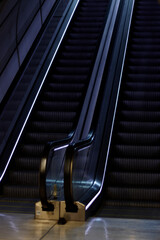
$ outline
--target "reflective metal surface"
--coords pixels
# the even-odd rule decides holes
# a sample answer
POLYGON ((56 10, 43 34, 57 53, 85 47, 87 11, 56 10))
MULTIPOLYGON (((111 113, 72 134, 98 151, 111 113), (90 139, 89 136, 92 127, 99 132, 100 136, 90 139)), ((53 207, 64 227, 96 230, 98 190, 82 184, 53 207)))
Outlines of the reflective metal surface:
POLYGON ((58 225, 56 221, 38 220, 34 220, 33 215, 25 214, 0 214, 0 240, 10 240, 8 239, 16 240, 24 240, 31 239, 38 240, 42 239, 47 240, 55 239, 60 240, 83 240, 95 240, 99 239, 104 240, 144 240, 152 240, 150 239, 158 240, 160 235, 160 221, 158 220, 125 219, 117 218, 91 218, 86 222, 68 222, 64 225, 58 225))

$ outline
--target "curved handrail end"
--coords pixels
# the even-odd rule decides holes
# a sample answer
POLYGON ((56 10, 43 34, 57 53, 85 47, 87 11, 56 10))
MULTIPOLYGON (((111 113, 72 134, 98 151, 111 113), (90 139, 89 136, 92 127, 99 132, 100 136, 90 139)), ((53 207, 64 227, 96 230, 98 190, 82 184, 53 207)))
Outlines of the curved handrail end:
POLYGON ((46 179, 47 165, 49 153, 52 149, 53 150, 58 147, 70 142, 74 134, 74 131, 72 131, 68 136, 67 138, 60 140, 56 141, 52 141, 48 142, 47 143, 44 148, 43 155, 43 156, 41 159, 40 165, 39 178, 39 193, 40 199, 42 206, 42 210, 47 211, 54 211, 54 204, 49 201, 48 201, 47 197, 46 184, 46 179))

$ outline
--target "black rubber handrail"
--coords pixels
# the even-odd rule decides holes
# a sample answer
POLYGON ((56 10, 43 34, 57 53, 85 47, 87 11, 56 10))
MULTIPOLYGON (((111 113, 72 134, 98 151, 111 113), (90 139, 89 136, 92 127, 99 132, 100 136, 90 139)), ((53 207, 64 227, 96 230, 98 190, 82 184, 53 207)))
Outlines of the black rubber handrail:
POLYGON ((93 143, 94 137, 94 133, 92 130, 85 139, 81 140, 77 141, 79 142, 69 144, 66 151, 66 155, 64 167, 64 193, 66 205, 66 211, 69 212, 77 212, 78 210, 78 209, 75 203, 74 204, 73 192, 72 177, 74 160, 74 156, 77 151, 91 145, 93 143))
POLYGON ((74 135, 75 130, 73 132, 69 134, 67 138, 60 140, 56 141, 48 142, 45 147, 42 159, 41 160, 40 166, 39 179, 39 190, 40 198, 42 206, 42 210, 49 211, 53 211, 54 209, 54 205, 48 201, 47 197, 46 186, 46 181, 47 167, 49 160, 49 153, 52 149, 54 155, 54 149, 60 147, 64 146, 65 145, 69 145, 74 135))

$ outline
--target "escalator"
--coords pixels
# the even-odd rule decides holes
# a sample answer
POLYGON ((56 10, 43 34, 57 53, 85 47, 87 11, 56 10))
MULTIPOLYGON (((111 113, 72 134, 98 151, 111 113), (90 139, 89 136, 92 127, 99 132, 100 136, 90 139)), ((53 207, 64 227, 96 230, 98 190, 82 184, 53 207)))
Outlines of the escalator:
POLYGON ((159 24, 160 20, 160 3, 156 0, 137 0, 135 3, 133 17, 126 58, 116 115, 112 138, 111 145, 106 174, 105 206, 110 216, 115 214, 115 216, 129 215, 133 217, 135 213, 132 208, 136 208, 140 211, 139 206, 144 211, 139 213, 145 217, 145 208, 160 208, 160 200, 159 196, 160 192, 160 146, 159 142, 160 136, 160 74, 160 28, 159 24), (125 212, 125 208, 132 209, 132 213, 125 212))
POLYGON ((45 144, 49 141, 56 141, 67 137, 69 133, 76 129, 79 118, 85 97, 90 78, 93 68, 106 19, 108 6, 108 1, 104 0, 98 0, 94 1, 88 0, 81 0, 78 6, 66 34, 48 74, 42 89, 38 97, 23 133, 4 178, 1 199, 8 201, 8 199, 32 199, 33 202, 39 200, 38 176, 39 178, 39 167, 45 144))

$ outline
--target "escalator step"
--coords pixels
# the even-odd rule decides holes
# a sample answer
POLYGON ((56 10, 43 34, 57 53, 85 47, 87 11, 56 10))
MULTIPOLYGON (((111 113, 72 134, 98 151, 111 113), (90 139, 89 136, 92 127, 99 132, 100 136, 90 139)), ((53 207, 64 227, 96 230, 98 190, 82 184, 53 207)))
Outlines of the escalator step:
POLYGON ((133 121, 139 121, 139 122, 143 121, 146 122, 144 121, 150 122, 148 121, 152 122, 156 121, 156 122, 160 121, 160 112, 146 111, 133 111, 130 110, 126 111, 122 111, 120 112, 121 118, 122 120, 133 121))
POLYGON ((95 17, 89 16, 91 17, 84 17, 80 16, 82 17, 77 16, 77 18, 76 18, 78 22, 82 22, 80 23, 88 21, 86 22, 92 22, 96 20, 98 22, 103 22, 103 16, 97 16, 95 20, 95 17))
POLYGON ((158 121, 153 123, 152 121, 150 122, 145 122, 141 121, 143 122, 134 121, 130 120, 132 121, 120 121, 118 124, 119 131, 125 131, 127 133, 128 131, 128 133, 132 132, 137 133, 149 133, 147 134, 152 133, 156 133, 160 132, 160 122, 158 121))
POLYGON ((18 170, 19 169, 28 170, 34 171, 38 169, 40 164, 40 159, 39 157, 35 158, 28 157, 28 158, 23 156, 21 157, 16 156, 18 157, 15 160, 16 169, 18 170))
MULTIPOLYGON (((157 66, 130 66, 128 67, 128 71, 129 73, 140 74, 138 73, 142 74, 140 73, 155 74, 159 74, 160 76, 160 68, 157 66)), ((141 45, 140 48, 142 48, 141 45)), ((150 50, 153 51, 153 50, 154 49, 150 50)))
POLYGON ((31 186, 26 186, 19 184, 21 185, 9 185, 11 186, 5 185, 3 191, 5 196, 11 198, 15 197, 16 198, 30 198, 39 199, 39 191, 37 187, 31 186))
POLYGON ((65 60, 66 58, 69 59, 73 59, 77 60, 82 59, 86 60, 87 59, 91 59, 93 56, 93 52, 89 53, 77 52, 79 53, 73 52, 69 53, 71 52, 63 52, 62 55, 65 60))
POLYGON ((114 170, 121 171, 138 172, 158 172, 159 174, 160 170, 160 161, 157 157, 157 159, 141 158, 126 158, 114 157, 114 159, 112 159, 112 167, 114 170))
POLYGON ((157 112, 159 111, 160 101, 151 101, 147 100, 149 101, 139 100, 140 101, 136 100, 137 101, 129 100, 125 100, 123 101, 122 102, 122 109, 124 110, 137 111, 135 110, 140 111, 157 111, 157 112))
POLYGON ((124 91, 124 98, 134 100, 146 100, 155 101, 159 101, 160 99, 160 92, 153 92, 149 91, 151 92, 137 91, 124 91))
MULTIPOLYGON (((154 44, 158 46, 159 42, 159 40, 158 39, 150 38, 152 37, 148 38, 132 38, 132 44, 137 44, 135 45, 142 46, 143 48, 143 44, 145 47, 145 45, 149 45, 147 46, 154 44)), ((149 22, 148 20, 147 24, 151 24, 150 20, 149 22)), ((146 24, 146 20, 145 19, 144 24, 146 24)))
POLYGON ((108 175, 109 180, 110 178, 110 185, 123 188, 124 187, 134 187, 141 188, 139 187, 150 188, 160 188, 160 174, 158 173, 152 173, 134 172, 111 172, 108 175))
MULTIPOLYGON (((76 74, 83 75, 88 74, 89 69, 87 68, 89 67, 77 67, 73 68, 72 66, 70 67, 57 67, 55 68, 56 74, 62 73, 62 71, 64 75, 67 74, 76 74)), ((81 52, 81 49, 80 50, 81 52)))
POLYGON ((126 90, 125 92, 124 90, 124 99, 129 100, 135 100, 139 101, 137 100, 154 101, 159 101, 160 99, 160 92, 152 91, 148 92, 142 91, 130 91, 126 90))
POLYGON ((79 92, 83 91, 83 90, 85 86, 85 84, 83 83, 79 83, 72 85, 74 84, 65 83, 61 84, 63 83, 50 83, 47 90, 47 91, 51 90, 50 91, 60 92, 61 91, 66 92, 64 91, 71 92, 79 92))
POLYGON ((79 75, 81 76, 77 75, 76 76, 70 75, 61 75, 63 74, 59 75, 53 74, 54 75, 50 76, 51 81, 53 79, 52 83, 53 82, 63 83, 77 83, 75 84, 80 83, 82 83, 87 81, 87 76, 83 75, 79 75))
POLYGON ((26 156, 27 158, 32 157, 34 157, 43 156, 44 146, 44 144, 39 144, 33 143, 35 144, 25 144, 21 145, 21 149, 20 150, 19 155, 22 154, 22 156, 26 156))
POLYGON ((11 171, 9 177, 11 182, 13 182, 15 184, 20 185, 20 184, 28 186, 37 186, 39 179, 39 172, 37 171, 30 171, 29 174, 27 170, 27 172, 23 171, 11 171))
POLYGON ((125 89, 129 91, 138 91, 142 92, 143 91, 148 92, 146 91, 150 92, 149 91, 157 92, 155 91, 159 92, 160 90, 160 83, 156 82, 154 84, 150 82, 131 82, 129 81, 125 83, 125 89))
POLYGON ((73 123, 71 122, 56 122, 52 123, 51 121, 45 122, 47 121, 43 122, 45 121, 39 122, 41 121, 35 122, 35 121, 31 123, 30 128, 32 131, 36 130, 38 132, 42 132, 46 133, 53 132, 60 132, 64 133, 68 132, 69 129, 72 129, 73 125, 73 123))
MULTIPOLYGON (((96 46, 87 46, 89 45, 81 46, 67 45, 64 47, 64 52, 75 52, 73 51, 82 52, 86 52, 90 53, 90 52, 94 51, 95 47, 96 46)), ((94 39, 97 37, 93 36, 93 34, 89 34, 90 38, 94 38, 94 39)), ((74 39, 77 37, 78 39, 80 38, 76 33, 76 37, 74 39)), ((80 68, 82 66, 76 66, 80 68)), ((87 67, 86 64, 85 67, 87 67)), ((80 35, 81 37, 81 34, 80 35)), ((82 68, 83 70, 83 67, 82 68)))
POLYGON ((128 145, 120 145, 116 144, 114 148, 116 155, 122 157, 120 156, 127 157, 127 158, 131 156, 134 158, 138 157, 139 158, 158 158, 160 153, 160 146, 150 146, 128 145))
POLYGON ((116 135, 116 141, 121 143, 122 144, 130 145, 134 144, 137 145, 149 145, 151 146, 157 144, 157 142, 160 142, 160 134, 156 133, 155 134, 151 133, 150 134, 148 133, 133 133, 129 132, 131 133, 118 132, 116 135))
MULTIPOLYGON (((157 25, 155 25, 151 27, 147 25, 143 26, 135 26, 133 29, 133 31, 138 32, 144 33, 142 32, 149 33, 160 32, 160 27, 157 25)), ((159 12, 160 14, 160 11, 159 12)))
POLYGON ((140 82, 150 82, 154 83, 159 82, 159 77, 160 77, 159 75, 151 74, 147 74, 143 73, 145 74, 137 74, 139 75, 135 74, 129 74, 128 73, 127 78, 129 81, 140 82))
POLYGON ((82 95, 82 93, 80 92, 73 92, 71 95, 71 92, 65 92, 67 91, 63 92, 64 91, 60 92, 55 92, 54 94, 50 92, 48 92, 46 91, 43 96, 44 96, 45 100, 46 98, 46 96, 52 100, 50 103, 48 101, 48 105, 52 105, 53 104, 54 106, 55 102, 53 101, 58 101, 62 102, 62 100, 65 101, 67 100, 68 102, 71 101, 76 101, 80 99, 82 95))
POLYGON ((129 201, 140 201, 157 202, 155 201, 159 202, 160 188, 128 188, 112 187, 108 187, 107 190, 106 196, 111 200, 129 201))
MULTIPOLYGON (((82 44, 85 45, 93 46, 91 45, 95 46, 97 41, 96 39, 68 39, 67 41, 67 45, 78 46, 82 44)), ((77 54, 80 56, 82 55, 79 55, 80 53, 77 54)), ((88 27, 87 30, 88 32, 88 27)))
MULTIPOLYGON (((132 35, 133 33, 133 37, 138 38, 145 38, 143 39, 147 38, 151 38, 152 37, 156 39, 159 39, 160 35, 160 32, 151 32, 153 33, 147 32, 133 32, 132 35)), ((159 54, 158 52, 157 55, 155 54, 152 55, 152 52, 151 55, 151 56, 155 56, 155 57, 160 55, 159 54)), ((149 54, 150 53, 147 53, 147 57, 149 54)), ((141 54, 140 56, 142 56, 141 54)))
POLYGON ((68 65, 74 67, 75 67, 79 66, 78 67, 82 66, 83 67, 87 66, 90 67, 91 61, 86 59, 80 60, 82 59, 75 59, 77 60, 73 59, 75 60, 69 59, 61 59, 57 62, 62 66, 66 66, 68 65))
POLYGON ((64 132, 62 133, 68 132, 69 129, 72 129, 73 125, 73 123, 71 122, 54 122, 54 125, 51 121, 45 122, 47 121, 43 122, 39 122, 41 121, 35 122, 35 121, 31 123, 31 128, 33 132, 35 130, 40 133, 41 132, 47 133, 52 132, 64 132))
MULTIPOLYGON (((63 121, 62 120, 62 116, 64 120, 64 123, 65 121, 67 125, 69 121, 70 122, 76 117, 76 113, 71 111, 65 112, 66 111, 62 112, 54 111, 56 112, 47 111, 47 109, 44 110, 46 111, 37 111, 34 116, 35 116, 35 121, 31 122, 30 124, 33 125, 35 125, 38 121, 38 117, 40 121, 48 120, 46 121, 50 122, 54 120, 55 123, 63 121), (36 120, 37 118, 37 122, 36 120), (35 124, 33 123, 35 122, 35 124)), ((48 107, 48 111, 50 109, 52 109, 48 107)))
POLYGON ((75 101, 75 102, 70 100, 69 98, 69 100, 65 102, 57 101, 51 102, 52 98, 52 93, 51 95, 47 94, 45 94, 46 98, 47 101, 40 102, 39 107, 43 110, 44 108, 43 114, 44 112, 45 118, 46 118, 50 120, 53 118, 51 116, 54 114, 53 111, 58 112, 58 111, 67 112, 67 111, 71 113, 72 116, 72 113, 76 112, 77 109, 79 105, 79 103, 76 98, 75 101), (48 109, 48 113, 47 111, 48 109))
MULTIPOLYGON (((112 213, 108 215, 111 216, 113 212, 113 209, 115 209, 116 213, 113 217, 117 216, 117 212, 119 216, 120 217, 125 216, 126 219, 127 215, 128 215, 128 218, 132 218, 136 216, 136 220, 139 215, 140 220, 141 219, 150 219, 155 209, 156 213, 155 213, 153 218, 154 220, 157 213, 158 215, 158 220, 159 218, 159 212, 157 212, 158 207, 159 208, 160 208, 160 204, 159 201, 153 201, 143 200, 145 201, 139 200, 122 200, 124 201, 118 200, 107 200, 105 201, 106 209, 108 205, 108 207, 111 208, 112 213), (147 207, 149 211, 150 210, 152 211, 146 216, 147 207), (131 213, 129 215, 127 211, 131 211, 131 213), (127 213, 125 215, 125 211, 126 209, 127 213), (121 209, 123 213, 120 212, 121 209), (142 214, 141 212, 140 210, 142 210, 142 214), (117 208, 118 206, 118 210, 117 208)), ((108 213, 108 208, 107 211, 108 213)), ((107 213, 106 216, 107 218, 107 213)))
POLYGON ((56 129, 57 132, 48 132, 50 133, 42 132, 27 132, 25 138, 25 143, 27 144, 29 143, 33 143, 34 145, 35 142, 39 144, 45 144, 50 141, 54 141, 52 140, 55 139, 57 140, 66 138, 68 134, 66 133, 68 132, 63 132, 62 130, 58 132, 56 129))
MULTIPOLYGON (((155 58, 157 59, 151 57, 145 58, 139 58, 138 56, 136 57, 133 58, 133 57, 128 60, 130 61, 128 61, 130 65, 141 66, 150 66, 148 67, 153 66, 159 66, 160 63, 160 59, 159 58, 155 58)), ((156 40, 159 41, 159 40, 160 39, 156 40)), ((142 40, 143 42, 143 39, 142 40)))
POLYGON ((87 22, 89 21, 85 22, 81 22, 75 21, 73 25, 73 30, 74 32, 74 28, 79 29, 89 29, 90 32, 90 29, 93 29, 94 33, 97 32, 97 30, 100 31, 100 26, 101 28, 102 24, 101 22, 89 22, 91 21, 87 22), (95 30, 96 28, 96 31, 95 30))

